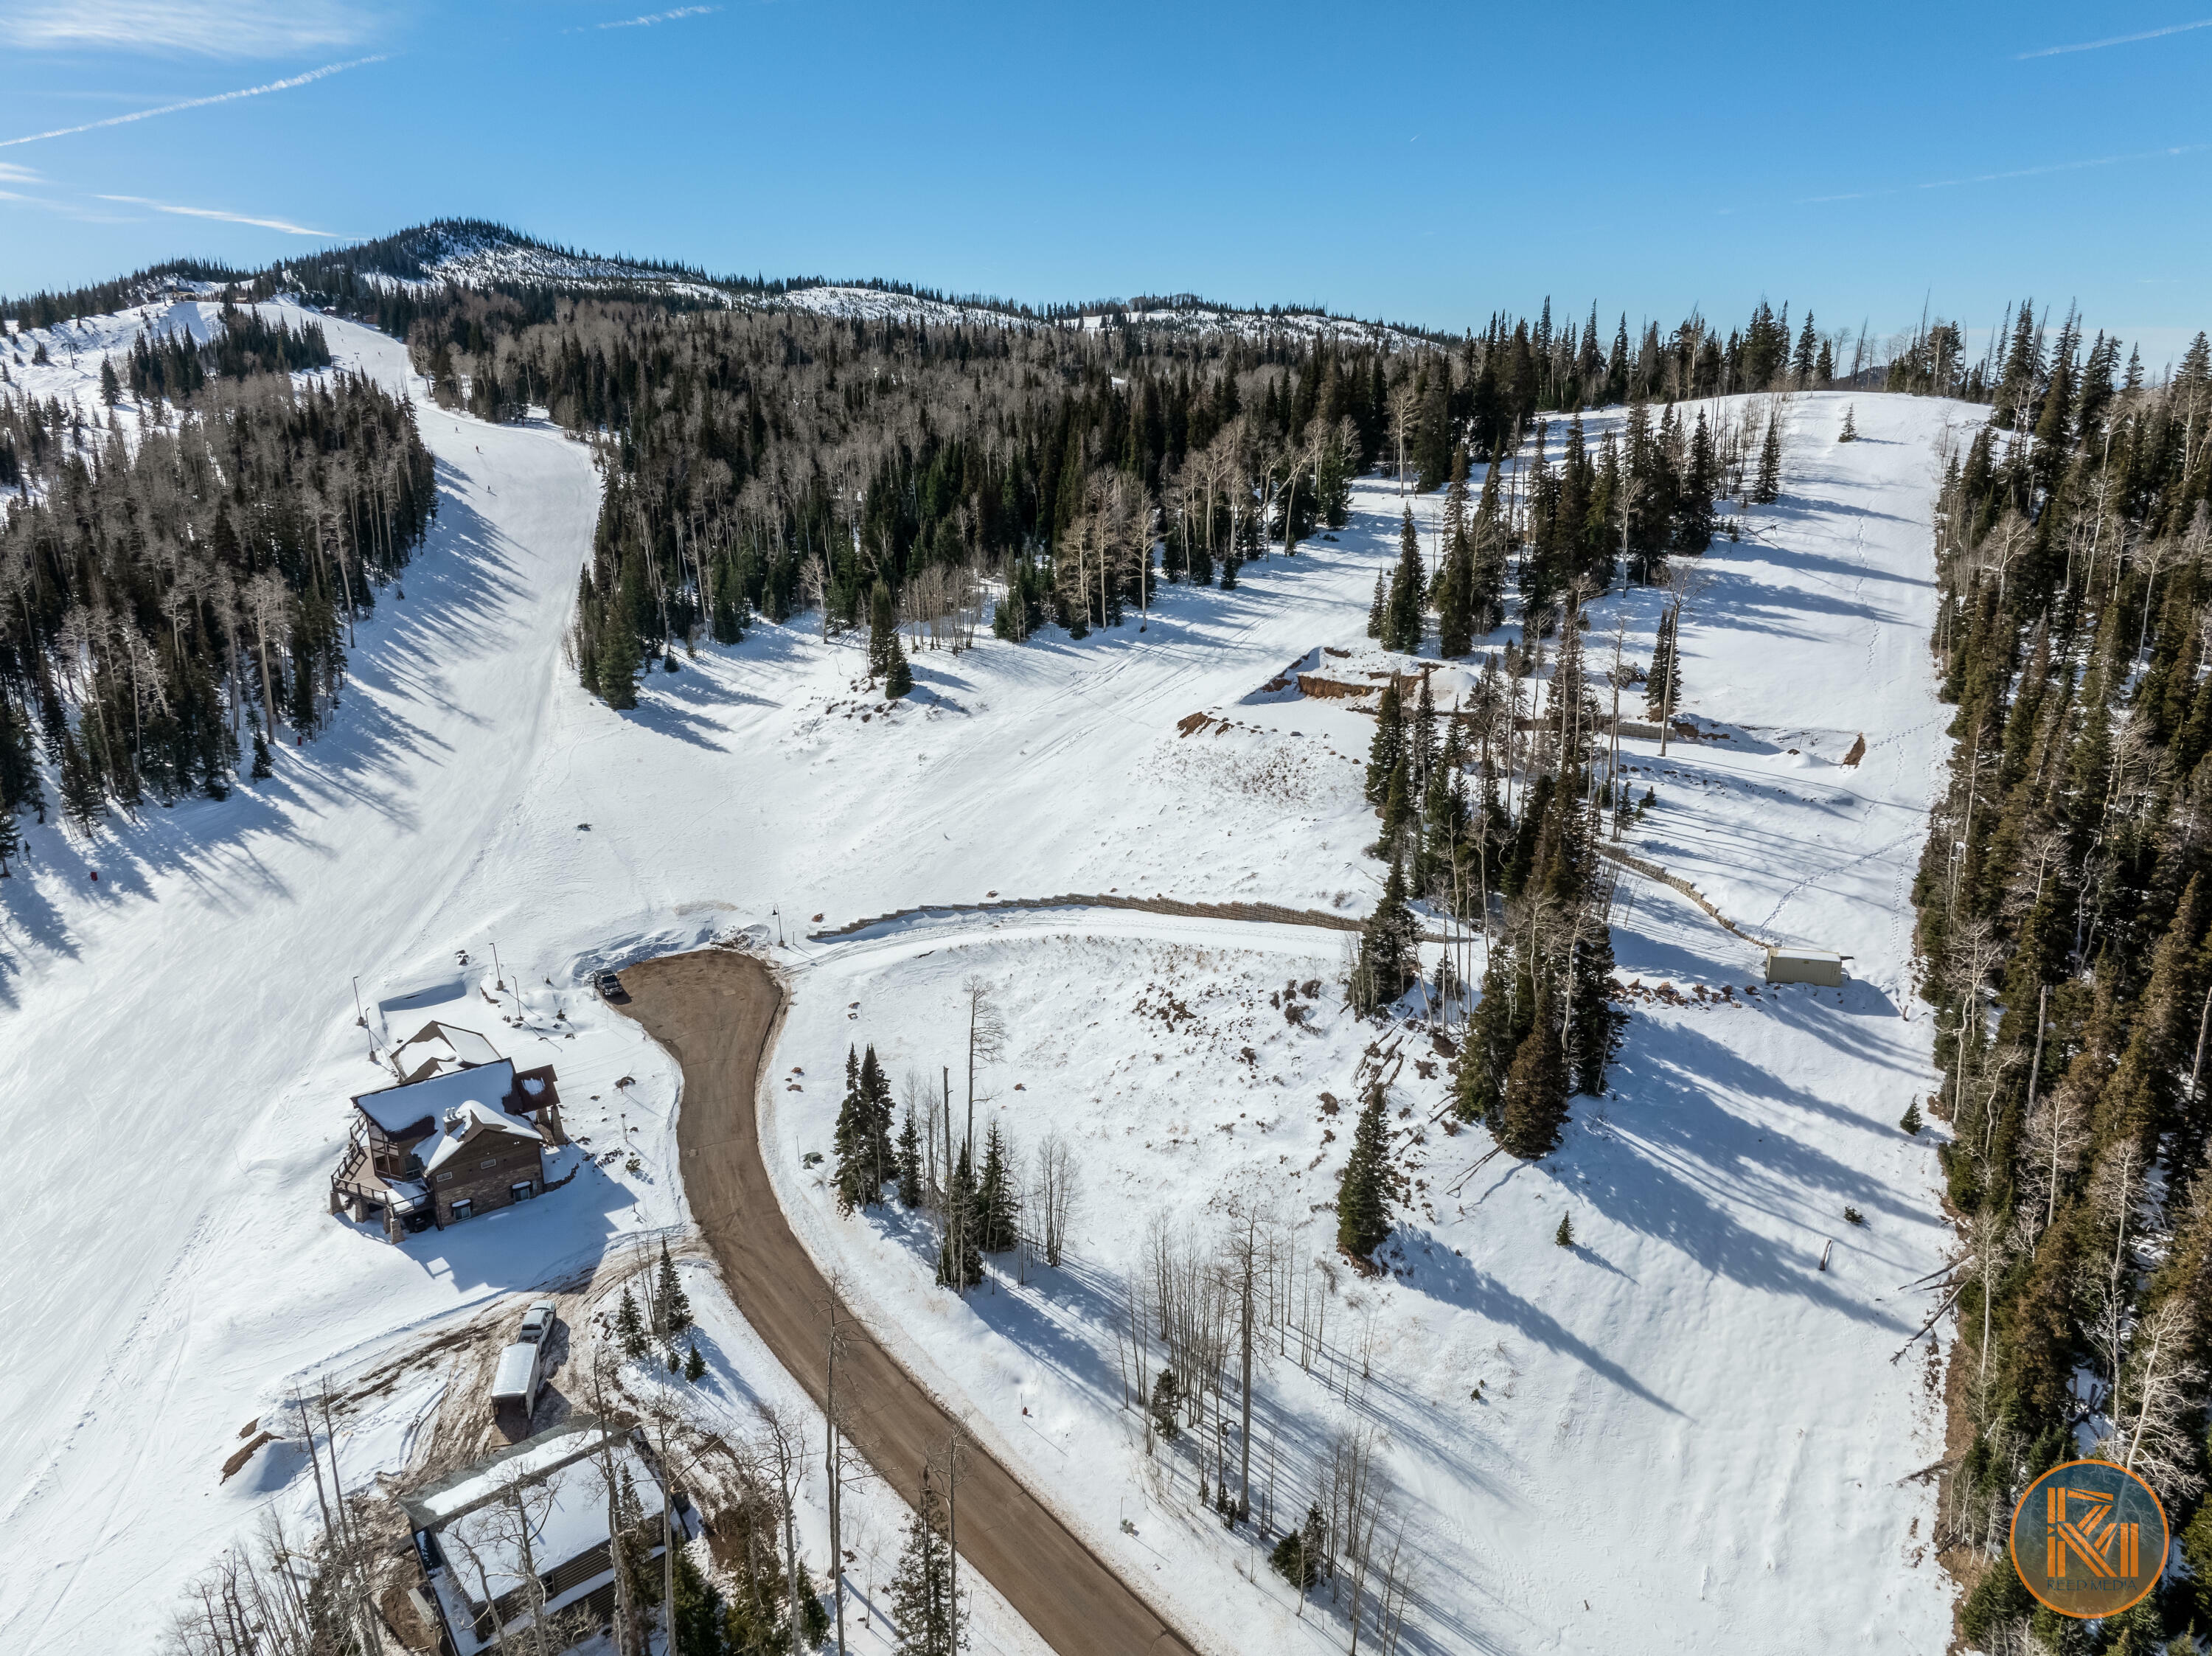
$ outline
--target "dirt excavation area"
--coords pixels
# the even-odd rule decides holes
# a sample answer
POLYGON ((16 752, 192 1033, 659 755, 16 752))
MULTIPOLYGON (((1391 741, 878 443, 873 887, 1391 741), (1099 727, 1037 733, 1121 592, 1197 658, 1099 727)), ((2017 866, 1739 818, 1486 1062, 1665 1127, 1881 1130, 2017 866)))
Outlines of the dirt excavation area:
MULTIPOLYGON (((759 1065, 782 1016, 782 994, 767 966, 737 950, 710 949, 647 961, 622 973, 629 1012, 672 1056, 682 1071, 684 1093, 678 1131, 683 1182, 696 1219, 747 1323, 814 1399, 825 1404, 833 1293, 787 1222, 762 1157, 755 1106, 759 1065)), ((852 1446, 899 1495, 917 1498, 926 1464, 939 1481, 956 1443, 957 1550, 1044 1641, 1063 1656, 1192 1649, 1002 1468, 969 1441, 963 1428, 855 1324, 836 1365, 837 1406, 852 1446)), ((836 1321, 849 1324, 852 1313, 838 1304, 836 1321)))

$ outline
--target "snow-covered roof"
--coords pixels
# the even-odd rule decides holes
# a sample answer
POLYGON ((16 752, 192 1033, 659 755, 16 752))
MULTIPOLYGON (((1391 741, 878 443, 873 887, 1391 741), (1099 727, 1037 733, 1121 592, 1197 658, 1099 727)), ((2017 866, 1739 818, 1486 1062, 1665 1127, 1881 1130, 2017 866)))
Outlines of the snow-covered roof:
POLYGON ((403 1075, 416 1076, 428 1065, 432 1074, 444 1074, 454 1069, 486 1066, 500 1061, 500 1055, 486 1038, 477 1032, 433 1020, 395 1051, 393 1056, 403 1075))
POLYGON ((433 1174, 487 1131, 538 1142, 538 1134, 528 1122, 477 1099, 469 1099, 450 1107, 439 1119, 441 1130, 438 1138, 421 1153, 426 1174, 433 1174))
POLYGON ((458 1070, 418 1081, 355 1096, 354 1104, 386 1133, 398 1134, 427 1118, 436 1125, 447 1111, 471 1100, 502 1101, 514 1091, 513 1061, 502 1059, 473 1069, 458 1070))
POLYGON ((1770 945, 1767 951, 1770 958, 1779 961, 1840 964, 1844 956, 1833 952, 1796 947, 1770 945))
MULTIPOLYGON (((474 1606, 484 1586, 479 1566, 495 1599, 522 1584, 523 1568, 517 1503, 509 1492, 520 1493, 520 1516, 529 1526, 530 1557, 542 1577, 608 1539, 608 1500, 599 1450, 603 1434, 595 1427, 546 1435, 427 1495, 408 1498, 405 1507, 419 1527, 436 1533, 447 1565, 431 1578, 446 1606, 448 1625, 466 1656, 483 1647, 474 1637, 474 1606)), ((617 1439, 611 1451, 617 1478, 626 1472, 648 1521, 661 1512, 662 1491, 650 1467, 629 1439, 617 1439)), ((594 1588, 599 1577, 585 1578, 547 1602, 548 1611, 557 1611, 594 1588)))

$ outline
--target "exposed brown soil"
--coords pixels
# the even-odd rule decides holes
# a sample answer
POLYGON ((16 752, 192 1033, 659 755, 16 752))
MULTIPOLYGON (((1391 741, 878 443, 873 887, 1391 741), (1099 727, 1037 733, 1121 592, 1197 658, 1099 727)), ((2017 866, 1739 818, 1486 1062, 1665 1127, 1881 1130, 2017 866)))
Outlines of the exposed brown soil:
MULTIPOLYGON (((756 1089, 758 1070, 782 1010, 782 992, 763 962, 734 951, 709 950, 647 961, 621 974, 631 1004, 623 1009, 673 1056, 683 1073, 684 1095, 677 1128, 682 1174, 691 1207, 739 1310, 782 1364, 818 1402, 823 1398, 830 1289, 787 1222, 763 1160, 757 1129, 756 1089)), ((1060 1656, 1131 1656, 1131 1653, 1194 1650, 1040 1501, 990 1457, 973 1450, 959 1490, 958 1550, 1060 1656)), ((864 1337, 849 1345, 839 1366, 840 1403, 853 1447, 909 1503, 916 1497, 926 1459, 942 1452, 957 1429, 949 1415, 886 1351, 864 1337)))

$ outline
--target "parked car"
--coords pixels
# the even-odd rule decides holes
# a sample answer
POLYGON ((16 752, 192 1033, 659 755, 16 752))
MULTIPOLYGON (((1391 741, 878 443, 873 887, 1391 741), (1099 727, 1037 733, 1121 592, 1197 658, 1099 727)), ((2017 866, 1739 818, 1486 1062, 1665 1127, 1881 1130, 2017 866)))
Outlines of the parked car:
POLYGON ((526 1309, 518 1333, 518 1341, 541 1345, 550 1335, 557 1321, 556 1307, 552 1301, 540 1301, 532 1304, 526 1309))
POLYGON ((611 1001, 625 1001, 629 998, 621 984, 617 973, 610 970, 598 973, 593 979, 593 987, 603 998, 611 1001))

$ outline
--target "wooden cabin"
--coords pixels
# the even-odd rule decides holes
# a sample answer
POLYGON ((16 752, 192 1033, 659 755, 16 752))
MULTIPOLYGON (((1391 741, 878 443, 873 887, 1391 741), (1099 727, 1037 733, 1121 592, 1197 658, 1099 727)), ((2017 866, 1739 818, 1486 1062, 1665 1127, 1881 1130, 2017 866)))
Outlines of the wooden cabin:
POLYGON ((550 1065, 520 1071, 476 1033, 433 1022, 394 1052, 395 1068, 404 1078, 396 1085, 356 1095, 347 1149, 331 1186, 330 1209, 358 1221, 380 1220, 392 1240, 403 1231, 441 1226, 522 1200, 545 1189, 543 1149, 566 1144, 555 1071, 550 1065))

